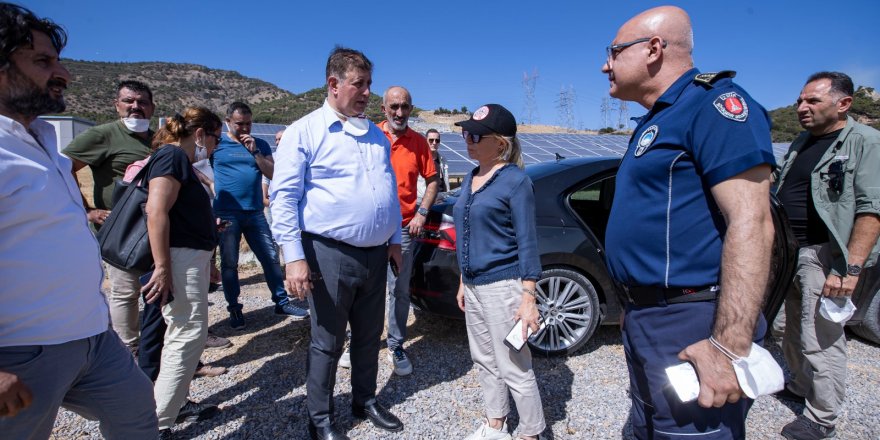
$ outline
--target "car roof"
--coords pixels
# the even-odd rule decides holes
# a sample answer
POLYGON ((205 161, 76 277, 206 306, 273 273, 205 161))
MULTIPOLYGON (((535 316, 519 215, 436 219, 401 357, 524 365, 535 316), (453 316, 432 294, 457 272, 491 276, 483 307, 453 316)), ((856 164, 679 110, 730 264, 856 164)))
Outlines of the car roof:
POLYGON ((618 166, 621 160, 621 156, 605 156, 601 157, 582 157, 532 164, 525 167, 526 172, 534 183, 550 178, 554 179, 573 180, 581 180, 586 177, 597 174, 604 173, 618 166), (572 179, 564 179, 564 175, 569 177, 572 179))

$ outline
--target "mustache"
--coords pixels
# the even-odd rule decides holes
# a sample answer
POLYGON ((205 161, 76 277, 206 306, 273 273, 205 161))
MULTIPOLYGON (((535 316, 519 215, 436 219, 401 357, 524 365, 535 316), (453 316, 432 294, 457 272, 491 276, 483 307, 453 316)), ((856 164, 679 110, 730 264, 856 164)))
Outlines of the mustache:
POLYGON ((67 86, 67 81, 63 79, 59 78, 52 78, 47 82, 47 86, 51 88, 52 87, 59 87, 66 90, 67 86))

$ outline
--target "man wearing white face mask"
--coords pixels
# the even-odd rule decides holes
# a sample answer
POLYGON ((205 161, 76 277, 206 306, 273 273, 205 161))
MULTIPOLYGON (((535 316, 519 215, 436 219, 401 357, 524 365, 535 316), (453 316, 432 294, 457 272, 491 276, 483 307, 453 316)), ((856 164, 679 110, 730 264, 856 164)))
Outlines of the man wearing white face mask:
MULTIPOLYGON (((63 150, 63 154, 71 159, 74 174, 85 166, 90 167, 94 180, 93 198, 94 207, 86 206, 89 221, 99 228, 109 215, 112 208, 112 196, 115 182, 122 179, 128 165, 151 154, 150 143, 154 132, 148 128, 155 109, 150 88, 145 83, 129 80, 118 83, 115 104, 120 120, 96 126, 79 135, 63 150)), ((141 288, 138 278, 142 274, 135 271, 125 271, 105 265, 110 281, 110 292, 108 300, 113 328, 133 353, 137 351, 139 343, 138 320, 138 298, 141 288)))
POLYGON ((287 128, 277 151, 273 179, 270 186, 273 233, 283 253, 286 270, 285 287, 298 299, 308 298, 311 311, 311 339, 308 358, 307 399, 309 439, 318 440, 345 440, 349 439, 333 424, 333 395, 338 361, 342 353, 347 322, 351 326, 352 412, 356 418, 365 418, 381 429, 396 432, 404 429, 401 421, 377 401, 376 394, 380 340, 383 329, 387 261, 390 257, 401 267, 401 217, 395 175, 390 162, 390 144, 382 131, 363 116, 369 101, 373 65, 362 52, 337 46, 328 58, 326 69, 327 98, 322 107, 303 117, 287 128))

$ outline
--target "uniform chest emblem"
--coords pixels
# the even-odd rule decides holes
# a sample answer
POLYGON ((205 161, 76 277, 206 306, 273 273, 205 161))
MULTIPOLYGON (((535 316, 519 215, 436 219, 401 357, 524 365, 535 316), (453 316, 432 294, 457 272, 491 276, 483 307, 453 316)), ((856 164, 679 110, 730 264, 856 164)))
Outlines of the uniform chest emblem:
POLYGON ((735 92, 728 92, 717 97, 713 103, 714 106, 719 112, 724 117, 735 121, 742 122, 746 121, 748 114, 748 107, 743 98, 735 92))
POLYGON ((641 134, 637 143, 637 147, 634 153, 634 157, 639 157, 643 155, 654 142, 659 132, 659 127, 656 125, 652 125, 641 134))

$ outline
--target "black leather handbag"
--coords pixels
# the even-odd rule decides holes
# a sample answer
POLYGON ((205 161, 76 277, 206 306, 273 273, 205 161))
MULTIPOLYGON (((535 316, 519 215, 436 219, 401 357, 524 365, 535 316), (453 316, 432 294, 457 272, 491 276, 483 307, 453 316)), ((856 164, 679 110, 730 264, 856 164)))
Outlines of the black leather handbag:
MULTIPOLYGON (((114 201, 113 209, 96 235, 103 260, 113 267, 124 270, 149 271, 153 265, 153 260, 147 230, 145 206, 148 195, 146 177, 151 163, 147 163, 138 173, 131 183, 126 186, 119 199, 114 201)), ((114 199, 120 189, 120 185, 127 185, 121 182, 117 182, 114 191, 114 199)))

